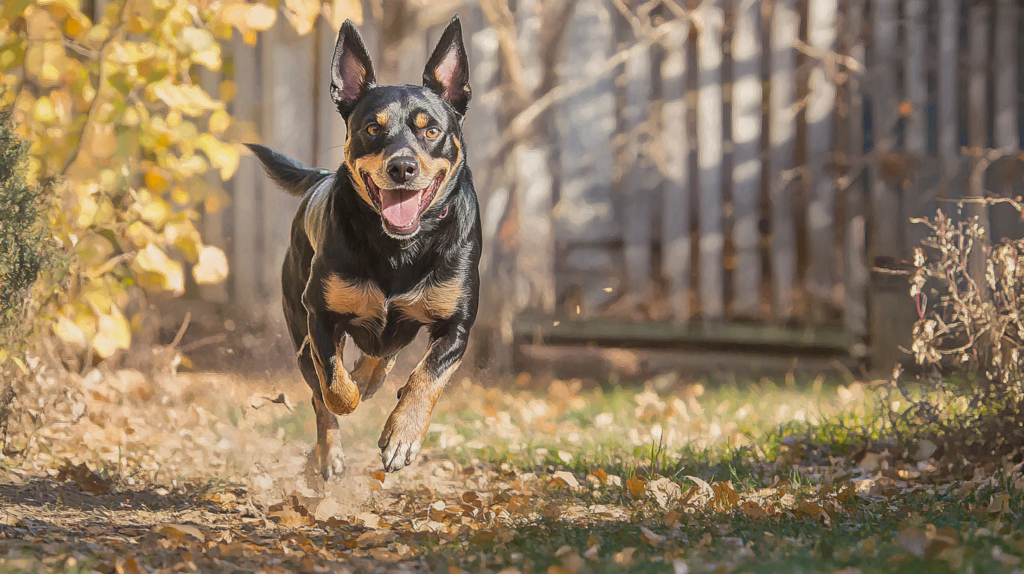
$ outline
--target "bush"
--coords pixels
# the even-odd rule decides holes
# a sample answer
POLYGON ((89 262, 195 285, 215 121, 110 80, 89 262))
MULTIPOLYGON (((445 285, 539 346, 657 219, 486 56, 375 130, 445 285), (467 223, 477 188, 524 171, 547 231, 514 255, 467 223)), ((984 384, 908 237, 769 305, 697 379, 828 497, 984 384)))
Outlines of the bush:
POLYGON ((1021 353, 1024 338, 1024 240, 1008 240, 993 246, 976 219, 954 221, 940 211, 935 218, 920 221, 930 229, 930 235, 916 251, 910 292, 920 318, 914 328, 911 353, 925 371, 916 390, 905 380, 898 381, 903 398, 909 402, 910 407, 891 415, 894 428, 908 446, 925 441, 963 461, 998 460, 1007 455, 1024 451, 1024 358, 1021 353), (980 258, 985 265, 972 265, 973 257, 980 258))
POLYGON ((26 300, 29 290, 54 251, 54 242, 48 239, 47 209, 51 201, 51 187, 44 185, 28 186, 24 175, 27 154, 26 147, 15 132, 10 110, 0 108, 0 364, 6 359, 3 355, 20 346, 28 326, 26 322, 26 300))

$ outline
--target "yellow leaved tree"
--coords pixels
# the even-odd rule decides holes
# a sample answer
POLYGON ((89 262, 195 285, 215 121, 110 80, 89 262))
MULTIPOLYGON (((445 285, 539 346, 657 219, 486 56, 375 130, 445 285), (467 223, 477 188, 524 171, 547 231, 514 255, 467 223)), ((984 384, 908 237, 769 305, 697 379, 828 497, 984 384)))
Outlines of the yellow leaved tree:
POLYGON ((237 125, 225 109, 236 88, 229 80, 218 86, 220 98, 212 97, 199 84, 201 68, 216 72, 222 65, 221 42, 239 33, 249 45, 257 42, 258 32, 272 28, 280 11, 301 36, 310 32, 321 14, 337 30, 346 17, 362 23, 361 0, 272 0, 267 4, 236 0, 113 0, 95 22, 84 13, 79 0, 6 0, 0 18, 0 107, 11 107, 18 134, 30 145, 28 182, 52 182, 61 202, 52 222, 53 233, 68 253, 57 288, 50 288, 43 315, 51 318, 55 334, 74 347, 104 359, 129 346, 143 319, 145 292, 184 293, 187 261, 197 284, 216 283, 227 277, 227 257, 218 247, 204 244, 197 227, 201 216, 229 203, 222 189, 201 176, 213 169, 226 182, 238 168, 241 140, 253 141, 252 127, 237 125))
MULTIPOLYGON (((223 205, 222 192, 198 176, 214 168, 224 181, 231 177, 239 163, 239 151, 232 143, 234 126, 223 101, 211 97, 196 83, 199 67, 216 70, 222 66, 220 43, 236 30, 254 43, 257 32, 273 26, 277 12, 271 6, 228 0, 213 4, 204 0, 125 0, 111 3, 96 23, 83 13, 78 0, 9 0, 0 15, 0 72, 3 106, 12 108, 19 135, 29 144, 28 181, 53 181, 62 207, 55 212, 51 230, 67 251, 60 289, 52 292, 47 306, 56 334, 67 343, 104 359, 130 346, 134 321, 141 321, 138 304, 146 290, 182 293, 186 284, 182 261, 191 262, 197 283, 217 282, 226 276, 226 257, 217 247, 204 245, 196 226, 204 205, 223 205)), ((220 91, 230 96, 230 85, 220 91)))

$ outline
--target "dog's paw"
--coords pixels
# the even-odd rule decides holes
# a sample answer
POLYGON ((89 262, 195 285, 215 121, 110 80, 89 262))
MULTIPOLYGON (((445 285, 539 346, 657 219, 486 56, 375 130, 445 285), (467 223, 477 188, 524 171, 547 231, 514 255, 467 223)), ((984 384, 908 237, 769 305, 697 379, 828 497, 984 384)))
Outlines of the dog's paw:
POLYGON ((344 473, 345 469, 345 455, 343 450, 340 445, 335 444, 323 451, 318 447, 318 455, 321 475, 325 482, 338 481, 344 473))
POLYGON ((387 422, 378 443, 381 450, 381 458, 386 472, 395 472, 411 464, 416 458, 421 449, 421 445, 429 424, 429 416, 424 416, 418 413, 412 414, 407 411, 402 414, 392 413, 387 422))

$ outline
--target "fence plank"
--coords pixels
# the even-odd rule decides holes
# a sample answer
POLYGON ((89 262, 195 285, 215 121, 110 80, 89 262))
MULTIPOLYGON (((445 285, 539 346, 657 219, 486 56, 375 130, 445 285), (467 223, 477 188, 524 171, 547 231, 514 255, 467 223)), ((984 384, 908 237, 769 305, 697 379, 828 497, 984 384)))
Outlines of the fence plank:
MULTIPOLYGON (((560 291, 578 287, 581 291, 575 301, 566 299, 568 315, 575 315, 575 306, 580 304, 580 314, 586 317, 619 295, 613 250, 606 246, 621 233, 612 203, 614 154, 612 145, 617 113, 613 79, 607 76, 566 99, 554 115, 561 168, 560 197, 555 210, 555 238, 566 247, 563 255, 567 271, 560 277, 560 291)), ((614 38, 613 20, 604 0, 578 0, 567 23, 563 55, 558 67, 558 78, 562 85, 592 80, 592 70, 606 60, 613 48, 614 38)), ((641 105, 649 105, 649 99, 641 105)))
MULTIPOLYGON (((938 151, 941 174, 945 181, 949 182, 959 170, 958 80, 959 32, 959 0, 939 0, 937 105, 938 109, 938 151)), ((951 195, 946 191, 945 196, 951 195)))
MULTIPOLYGON (((924 161, 928 153, 928 121, 927 117, 928 91, 926 67, 927 34, 926 11, 926 0, 905 0, 906 57, 904 65, 904 77, 906 97, 910 105, 910 113, 906 122, 905 147, 914 162, 914 169, 911 179, 910 193, 906 200, 907 216, 916 218, 926 215, 925 194, 932 184, 929 179, 933 174, 925 171, 927 163, 924 161)), ((906 233, 907 253, 911 252, 924 238, 927 230, 923 225, 908 224, 906 233)))
MULTIPOLYGON (((235 223, 233 227, 231 264, 233 298, 242 319, 256 322, 261 318, 261 306, 256 304, 258 288, 258 212, 259 190, 261 185, 258 162, 254 156, 247 155, 241 157, 238 169, 232 181, 232 212, 235 223)), ((235 121, 253 126, 257 118, 257 66, 256 47, 245 44, 240 34, 234 34, 231 46, 236 94, 232 102, 232 111, 235 121)))
POLYGON ((313 96, 316 102, 316 118, 314 124, 316 136, 315 162, 317 166, 336 170, 345 160, 344 146, 347 134, 347 127, 330 95, 331 67, 338 34, 331 26, 326 18, 320 18, 317 23, 316 32, 317 37, 316 62, 316 76, 313 89, 313 96))
MULTIPOLYGON (((266 141, 277 150, 310 165, 315 160, 314 93, 315 64, 314 53, 316 46, 314 33, 299 37, 291 26, 280 23, 263 35, 262 57, 263 83, 263 134, 266 141)), ((267 323, 272 332, 277 331, 276 335, 283 335, 283 318, 280 302, 281 268, 288 243, 290 223, 299 201, 268 184, 263 186, 263 232, 264 241, 262 277, 265 297, 268 303, 267 323)))
MULTIPOLYGON (((970 6, 969 19, 969 47, 970 69, 968 77, 968 122, 969 142, 972 147, 979 149, 988 147, 988 130, 989 126, 988 107, 988 91, 989 45, 991 29, 991 7, 986 3, 975 3, 970 6)), ((975 244, 968 261, 968 272, 980 289, 984 293, 986 283, 984 279, 985 267, 985 260, 982 246, 975 244)), ((968 218, 976 218, 981 226, 988 230, 987 206, 979 203, 968 203, 963 210, 968 218)), ((965 189, 964 195, 970 197, 983 197, 983 190, 975 188, 970 181, 965 189)), ((982 188, 987 179, 982 177, 982 188)))
POLYGON ((733 279, 734 292, 733 313, 738 316, 755 317, 760 316, 761 294, 761 260, 759 250, 760 238, 758 209, 761 193, 761 178, 762 166, 760 156, 762 118, 761 37, 760 3, 750 0, 734 0, 735 27, 732 43, 732 135, 733 147, 732 192, 734 216, 733 237, 737 258, 733 279))
MULTIPOLYGON (((223 220, 227 199, 218 170, 211 169, 205 173, 203 178, 206 185, 206 198, 202 220, 203 240, 206 244, 218 247, 223 250, 227 249, 223 220)), ((222 80, 222 72, 210 70, 204 66, 199 66, 200 87, 215 99, 220 99, 220 84, 222 80)), ((199 286, 199 295, 203 300, 216 303, 223 303, 227 301, 228 293, 225 281, 216 284, 199 286)))
POLYGON ((688 84, 687 49, 690 27, 689 21, 680 21, 668 31, 662 42, 665 53, 661 66, 662 100, 660 135, 664 154, 666 183, 663 189, 662 222, 662 269, 667 280, 672 317, 676 323, 686 323, 690 317, 690 273, 692 257, 689 177, 690 145, 688 134, 688 112, 685 95, 688 84))
MULTIPOLYGON (((866 228, 864 185, 868 178, 868 171, 858 164, 864 156, 864 111, 861 75, 851 73, 848 83, 848 155, 851 171, 844 196, 845 203, 844 263, 845 295, 844 324, 846 329, 854 338, 851 354, 859 358, 867 354, 861 338, 868 333, 866 298, 869 275, 866 259, 866 228)), ((846 6, 846 39, 849 55, 863 70, 866 63, 863 33, 864 13, 864 2, 860 0, 848 0, 846 6)))
POLYGON ((878 0, 873 6, 873 29, 874 53, 872 123, 874 146, 879 158, 874 163, 875 170, 872 193, 874 221, 873 226, 873 247, 876 264, 881 263, 880 258, 892 261, 898 260, 901 254, 900 229, 900 206, 897 194, 884 177, 881 169, 882 161, 894 148, 894 128, 898 115, 895 87, 896 79, 893 59, 896 48, 897 28, 896 0, 878 0))
MULTIPOLYGON (((897 21, 896 0, 878 0, 872 5, 873 19, 873 74, 872 127, 876 156, 872 163, 872 237, 873 265, 880 267, 887 267, 900 260, 903 245, 900 239, 902 224, 899 199, 881 166, 890 159, 894 143, 894 127, 897 120, 896 81, 894 61, 897 36, 897 21)), ((889 370, 902 358, 897 346, 903 344, 907 305, 905 281, 893 281, 892 276, 877 274, 872 277, 870 320, 871 359, 873 367, 882 372, 889 370)))
POLYGON ((698 39, 698 65, 697 148, 699 175, 699 290, 702 319, 713 321, 721 319, 723 314, 723 260, 724 242, 722 212, 722 152, 723 126, 721 70, 723 56, 721 34, 724 21, 724 10, 715 3, 703 8, 699 15, 700 35, 698 39))
MULTIPOLYGON (((810 268, 808 279, 808 290, 811 297, 811 318, 816 324, 825 320, 825 310, 829 304, 835 284, 832 263, 834 235, 834 185, 831 169, 833 111, 836 99, 836 86, 828 75, 823 58, 815 61, 810 73, 808 103, 806 111, 807 137, 811 198, 807 213, 807 223, 809 236, 810 268)), ((811 0, 808 6, 808 41, 816 54, 831 54, 835 49, 837 0, 811 0)))
MULTIPOLYGON (((1018 33, 1020 11, 1017 0, 998 0, 996 7, 994 63, 993 70, 998 71, 994 75, 994 146, 1001 149, 1019 149, 1018 100, 1018 33)), ((992 237, 995 242, 1004 238, 1019 238, 1021 229, 1020 214, 1010 204, 991 205, 992 237)), ((1014 197, 1019 186, 1014 184, 1019 180, 1019 163, 1007 162, 993 169, 997 184, 993 185, 994 191, 1005 197, 1014 197)))
POLYGON ((625 150, 628 171, 620 183, 624 198, 623 234, 626 275, 627 279, 626 291, 629 312, 635 312, 635 306, 647 297, 651 274, 651 258, 652 174, 640 146, 641 131, 649 118, 651 99, 651 61, 649 49, 635 51, 626 62, 626 85, 625 106, 623 110, 623 128, 628 140, 625 150))
POLYGON ((794 46, 799 30, 799 15, 795 8, 795 0, 775 0, 772 4, 770 39, 770 62, 769 129, 770 155, 769 184, 772 203, 771 224, 772 235, 771 248, 771 265, 774 311, 775 319, 786 322, 792 314, 797 265, 796 241, 789 170, 793 169, 796 137, 795 104, 796 78, 796 52, 794 46))

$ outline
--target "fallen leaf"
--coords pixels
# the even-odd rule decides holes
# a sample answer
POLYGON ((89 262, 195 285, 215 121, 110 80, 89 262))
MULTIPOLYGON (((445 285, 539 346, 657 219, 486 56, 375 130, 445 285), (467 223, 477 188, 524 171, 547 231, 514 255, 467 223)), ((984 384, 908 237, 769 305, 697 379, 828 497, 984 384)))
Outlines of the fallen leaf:
POLYGON ((635 476, 627 480, 626 485, 629 492, 634 498, 639 499, 644 495, 646 488, 645 489, 646 482, 644 479, 635 476))
POLYGON ((205 542, 206 538, 202 532, 195 526, 184 524, 165 524, 154 528, 154 531, 167 538, 174 540, 179 543, 188 542, 190 538, 201 543, 205 542))
POLYGON ((641 526, 642 537, 643 537, 645 541, 654 546, 660 545, 666 541, 666 537, 658 534, 645 527, 641 526))
POLYGON ((578 481, 575 477, 571 472, 563 471, 559 471, 554 474, 555 478, 562 480, 566 484, 571 488, 577 488, 580 486, 578 481))
POLYGON ((375 529, 379 526, 380 520, 379 516, 370 512, 364 512, 355 516, 356 520, 361 521, 367 528, 371 528, 375 529))

